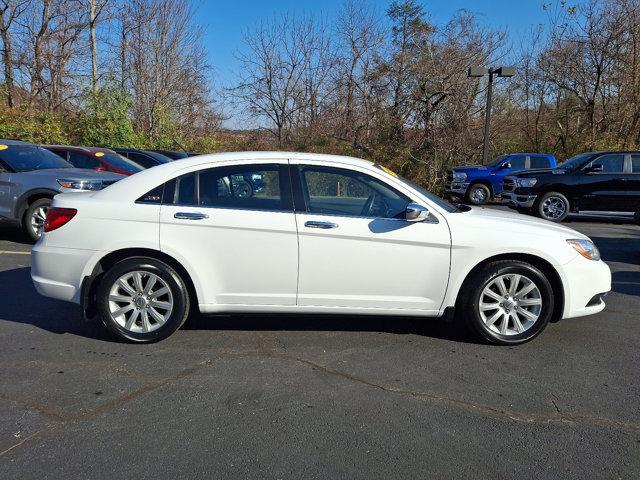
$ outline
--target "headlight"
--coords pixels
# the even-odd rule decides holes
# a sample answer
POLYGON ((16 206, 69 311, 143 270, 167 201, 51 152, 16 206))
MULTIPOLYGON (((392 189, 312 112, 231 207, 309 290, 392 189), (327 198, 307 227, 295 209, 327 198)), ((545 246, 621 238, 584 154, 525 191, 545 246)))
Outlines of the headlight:
POLYGON ((467 178, 467 174, 462 172, 453 172, 453 181, 456 182, 464 182, 467 178))
POLYGON ((516 182, 517 187, 532 187, 537 183, 537 179, 535 178, 516 178, 515 184, 516 182))
POLYGON ((65 179, 58 179, 57 182, 64 188, 70 189, 85 190, 100 190, 104 187, 102 181, 79 180, 65 179))
POLYGON ((579 253, 584 257, 590 260, 596 261, 600 260, 600 253, 596 246, 591 241, 582 239, 568 239, 567 242, 570 245, 579 253))

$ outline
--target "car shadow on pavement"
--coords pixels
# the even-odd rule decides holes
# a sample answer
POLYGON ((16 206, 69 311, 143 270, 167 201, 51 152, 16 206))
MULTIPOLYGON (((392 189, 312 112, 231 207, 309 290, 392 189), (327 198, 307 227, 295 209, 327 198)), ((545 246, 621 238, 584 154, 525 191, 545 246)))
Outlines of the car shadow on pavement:
POLYGON ((108 341, 109 337, 105 331, 93 322, 86 322, 81 319, 80 309, 77 305, 44 297, 37 293, 32 283, 30 275, 30 268, 25 267, 16 269, 0 271, 0 322, 12 322, 32 325, 41 329, 57 334, 70 334, 108 341))
POLYGON ((27 236, 24 232, 20 227, 11 225, 3 221, 0 221, 0 241, 7 241, 15 243, 27 245, 31 246, 33 243, 27 236))
POLYGON ((623 271, 613 272, 612 277, 612 290, 615 292, 625 294, 627 295, 640 296, 640 270, 638 271, 623 271))
POLYGON ((628 238, 600 237, 590 236, 591 240, 595 243, 601 253, 601 256, 604 261, 626 263, 640 266, 640 250, 638 246, 640 243, 640 229, 637 238, 628 238))
MULTIPOLYGON (((468 343, 476 343, 474 339, 452 322, 446 322, 440 319, 384 316, 340 315, 319 315, 297 314, 284 315, 270 314, 225 315, 207 316, 198 314, 192 316, 183 328, 187 330, 294 331, 318 331, 377 332, 397 334, 412 334, 468 343)), ((117 341, 97 321, 85 321, 81 319, 80 311, 77 305, 44 297, 38 294, 32 284, 29 267, 0 271, 0 323, 5 321, 32 325, 41 329, 57 334, 70 334, 105 341, 117 341)))

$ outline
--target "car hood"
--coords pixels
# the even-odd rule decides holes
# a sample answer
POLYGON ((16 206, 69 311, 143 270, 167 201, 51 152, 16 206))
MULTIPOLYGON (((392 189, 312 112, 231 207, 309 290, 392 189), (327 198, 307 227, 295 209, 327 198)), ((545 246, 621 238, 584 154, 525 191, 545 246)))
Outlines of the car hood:
POLYGON ((460 213, 460 221, 476 221, 486 228, 501 229, 512 231, 516 228, 521 232, 528 230, 533 234, 540 236, 561 236, 565 238, 584 239, 588 239, 588 237, 568 227, 545 220, 527 215, 505 210, 487 207, 471 207, 471 211, 460 213))
POLYGON ((528 177, 526 178, 546 175, 559 174, 563 174, 566 172, 562 169, 543 168, 545 169, 535 169, 523 170, 516 172, 511 173, 507 176, 511 176, 528 177))
POLYGON ((45 176, 50 178, 55 177, 60 179, 79 180, 112 181, 117 181, 126 177, 118 173, 90 170, 92 169, 68 168, 59 168, 57 169, 43 169, 24 172, 30 175, 45 176))
POLYGON ((467 173, 471 171, 484 171, 488 170, 488 166, 478 165, 470 165, 466 166, 463 166, 455 167, 451 169, 454 172, 460 172, 467 173))

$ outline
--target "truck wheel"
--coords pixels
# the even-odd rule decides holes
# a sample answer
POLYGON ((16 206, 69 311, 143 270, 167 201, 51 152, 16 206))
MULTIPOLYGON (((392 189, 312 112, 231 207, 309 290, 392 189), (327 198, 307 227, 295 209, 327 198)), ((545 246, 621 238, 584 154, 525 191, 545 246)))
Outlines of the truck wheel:
POLYGON ((471 204, 476 205, 482 205, 488 202, 491 197, 491 192, 489 188, 483 184, 477 183, 471 185, 467 190, 465 196, 466 201, 471 204))
POLYGON ((562 194, 557 192, 547 192, 539 200, 535 208, 536 214, 541 218, 554 222, 560 222, 565 219, 569 212, 570 208, 569 200, 562 194))
POLYGON ((52 198, 42 198, 33 202, 26 211, 23 217, 22 225, 23 229, 32 241, 37 241, 43 233, 44 224, 46 219, 46 215, 52 202, 52 198))

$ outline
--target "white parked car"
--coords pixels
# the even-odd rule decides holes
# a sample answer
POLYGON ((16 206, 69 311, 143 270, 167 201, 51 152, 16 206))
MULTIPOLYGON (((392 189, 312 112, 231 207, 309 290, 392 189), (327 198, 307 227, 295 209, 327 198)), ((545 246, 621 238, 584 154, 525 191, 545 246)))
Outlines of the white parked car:
POLYGON ((593 243, 584 235, 563 226, 511 212, 454 206, 372 162, 340 156, 274 152, 246 152, 198 156, 169 163, 135 174, 99 192, 56 195, 47 218, 44 235, 32 250, 32 277, 37 290, 44 295, 81 304, 86 316, 97 315, 109 330, 129 341, 148 342, 163 339, 180 327, 194 308, 203 313, 238 312, 280 312, 394 315, 437 317, 453 313, 484 340, 501 345, 526 342, 541 332, 550 321, 596 313, 604 309, 603 297, 611 288, 611 274, 593 243))

